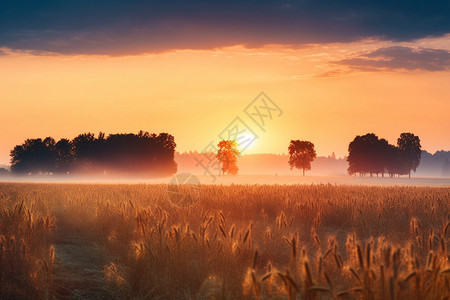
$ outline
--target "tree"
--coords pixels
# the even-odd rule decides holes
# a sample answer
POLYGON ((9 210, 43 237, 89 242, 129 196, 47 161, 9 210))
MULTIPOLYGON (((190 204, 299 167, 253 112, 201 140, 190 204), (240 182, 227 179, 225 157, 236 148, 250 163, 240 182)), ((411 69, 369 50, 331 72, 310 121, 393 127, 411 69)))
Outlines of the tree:
POLYGON ((74 161, 74 147, 72 141, 63 138, 58 141, 55 146, 55 150, 57 155, 56 164, 56 171, 61 172, 69 172, 71 168, 74 161))
POLYGON ((351 175, 358 173, 360 173, 360 175, 364 174, 367 170, 366 166, 366 162, 367 158, 365 154, 365 148, 366 148, 364 140, 361 136, 356 136, 352 142, 350 142, 348 149, 349 154, 347 158, 348 164, 349 162, 348 173, 351 175))
POLYGON ((289 163, 291 171, 294 167, 298 169, 303 169, 303 177, 306 170, 311 170, 311 162, 317 157, 316 152, 314 148, 314 144, 308 141, 291 140, 290 144, 288 148, 290 156, 289 163))
POLYGON ((378 177, 378 175, 379 171, 382 175, 382 177, 384 177, 384 173, 388 170, 387 169, 389 162, 389 154, 390 146, 387 140, 383 138, 380 138, 376 144, 376 151, 375 155, 376 163, 375 170, 378 177))
POLYGON ((387 154, 386 153, 387 159, 387 163, 386 167, 387 171, 391 177, 393 177, 397 174, 398 175, 404 175, 408 174, 408 168, 406 155, 405 151, 402 150, 392 145, 388 145, 387 154))
POLYGON ((397 144, 399 149, 405 152, 407 167, 408 165, 408 174, 410 179, 411 169, 415 172, 420 163, 421 155, 421 148, 420 141, 419 137, 411 133, 402 133, 398 139, 397 144))
POLYGON ((349 145, 349 154, 347 158, 349 165, 348 171, 350 175, 357 173, 363 175, 370 172, 370 176, 381 173, 384 177, 389 158, 389 145, 388 141, 384 139, 379 139, 374 133, 369 133, 362 136, 357 136, 349 145))
POLYGON ((222 165, 222 174, 229 173, 227 174, 237 175, 238 171, 237 162, 237 156, 240 154, 237 148, 237 140, 223 140, 217 145, 219 149, 217 154, 217 158, 222 165))
POLYGON ((48 137, 43 140, 39 138, 37 139, 27 139, 22 145, 18 145, 10 152, 11 160, 11 170, 16 173, 25 173, 29 172, 34 173, 50 173, 54 171, 56 163, 55 141, 52 137, 48 137))
POLYGON ((379 140, 377 136, 373 133, 369 133, 362 136, 357 136, 349 145, 349 155, 347 159, 349 163, 348 173, 351 175, 355 173, 359 173, 362 175, 368 173, 372 176, 373 173, 379 173, 380 169, 381 169, 378 165, 379 156, 377 152, 377 147, 379 144, 379 140))
POLYGON ((90 164, 95 160, 95 156, 96 152, 94 148, 95 141, 96 141, 94 133, 83 133, 74 138, 72 142, 74 147, 74 155, 78 165, 81 165, 85 167, 90 164))

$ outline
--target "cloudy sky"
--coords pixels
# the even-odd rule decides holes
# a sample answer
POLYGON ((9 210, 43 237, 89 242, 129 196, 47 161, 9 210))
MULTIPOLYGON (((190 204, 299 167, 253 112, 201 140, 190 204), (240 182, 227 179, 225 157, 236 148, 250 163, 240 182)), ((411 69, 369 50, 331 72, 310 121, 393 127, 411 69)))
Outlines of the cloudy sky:
POLYGON ((49 136, 72 138, 79 133, 88 131, 112 133, 145 130, 153 132, 165 131, 174 134, 180 151, 201 150, 223 130, 236 116, 245 119, 244 109, 262 90, 282 109, 283 114, 267 123, 265 130, 254 129, 259 138, 248 151, 285 153, 290 139, 306 139, 312 141, 320 155, 327 155, 334 151, 341 156, 346 154, 348 144, 355 135, 373 132, 393 143, 401 132, 412 131, 421 137, 423 148, 432 152, 443 149, 450 150, 450 91, 450 1, 308 1, 72 1, 17 1, 0 1, 0 163, 7 163, 9 150, 24 139, 49 136))

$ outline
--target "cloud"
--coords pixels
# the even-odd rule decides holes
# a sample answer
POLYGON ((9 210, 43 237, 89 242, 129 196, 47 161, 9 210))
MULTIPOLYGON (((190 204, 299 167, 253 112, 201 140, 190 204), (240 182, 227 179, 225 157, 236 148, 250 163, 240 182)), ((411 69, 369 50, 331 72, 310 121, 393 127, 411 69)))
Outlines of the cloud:
POLYGON ((347 69, 334 69, 321 73, 315 75, 314 78, 333 78, 342 77, 350 74, 353 73, 353 70, 347 69))
POLYGON ((94 0, 48 0, 44 1, 22 0, 20 1, 0 1, 0 48, 7 48, 15 50, 27 50, 68 54, 102 54, 117 55, 164 51, 175 49, 207 49, 237 45, 245 45, 249 47, 257 47, 269 44, 301 45, 315 43, 348 42, 368 38, 376 38, 395 41, 407 41, 430 36, 441 36, 450 32, 450 2, 446 0, 424 1, 411 0, 407 1, 377 0, 364 1, 356 0, 320 0, 244 1, 240 0, 220 1, 215 0, 203 1, 192 1, 178 0, 156 1, 132 0, 126 1, 94 0))
POLYGON ((400 46, 393 46, 378 49, 364 54, 361 54, 356 57, 333 62, 335 63, 347 66, 353 69, 368 71, 395 70, 406 70, 411 71, 415 70, 440 71, 450 70, 450 51, 442 49, 416 48, 400 46))

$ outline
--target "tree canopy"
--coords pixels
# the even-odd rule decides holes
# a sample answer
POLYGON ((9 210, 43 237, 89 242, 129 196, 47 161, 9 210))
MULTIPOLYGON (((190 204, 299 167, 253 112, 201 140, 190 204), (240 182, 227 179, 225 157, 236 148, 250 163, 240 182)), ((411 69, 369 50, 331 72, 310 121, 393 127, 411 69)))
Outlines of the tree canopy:
POLYGON ((288 148, 290 157, 289 158, 289 163, 291 170, 295 167, 295 168, 303 170, 303 177, 306 170, 311 170, 311 162, 317 157, 316 152, 314 148, 314 144, 308 141, 291 140, 290 144, 288 148))
POLYGON ((49 136, 43 140, 39 138, 35 139, 27 139, 23 144, 15 146, 11 153, 11 170, 15 173, 56 173, 79 172, 110 173, 136 173, 160 175, 170 175, 176 172, 177 166, 174 160, 174 154, 176 145, 173 136, 167 133, 153 134, 141 131, 137 134, 111 134, 107 137, 101 132, 96 139, 94 133, 84 133, 79 135, 72 140, 62 139, 57 142, 49 136))
POLYGON ((240 154, 237 148, 237 140, 223 140, 218 143, 218 148, 217 158, 222 166, 222 174, 228 174, 237 175, 239 169, 237 166, 237 156, 240 154))

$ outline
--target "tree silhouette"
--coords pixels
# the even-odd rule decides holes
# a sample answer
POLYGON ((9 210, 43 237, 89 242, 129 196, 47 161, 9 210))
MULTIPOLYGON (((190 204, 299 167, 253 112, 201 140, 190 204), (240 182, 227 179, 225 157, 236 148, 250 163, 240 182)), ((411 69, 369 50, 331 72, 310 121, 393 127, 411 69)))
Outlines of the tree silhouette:
POLYGON ((94 159, 95 153, 94 144, 96 139, 94 133, 84 133, 79 135, 73 139, 74 153, 75 158, 77 166, 84 168, 88 168, 94 162, 95 158, 94 159))
POLYGON ((362 136, 356 136, 354 140, 349 144, 349 153, 347 160, 349 164, 348 171, 350 175, 357 173, 363 175, 369 173, 371 177, 374 174, 383 174, 387 171, 391 177, 397 175, 405 175, 409 173, 411 169, 415 170, 419 164, 420 158, 420 142, 418 138, 412 134, 402 134, 398 142, 399 147, 391 146, 386 139, 380 139, 372 132, 362 136))
POLYGON ((387 155, 387 164, 386 169, 392 178, 393 177, 397 174, 398 175, 404 175, 408 174, 408 166, 407 159, 405 151, 402 150, 390 144, 388 150, 387 155))
POLYGON ((356 136, 352 142, 350 142, 348 149, 349 154, 347 158, 348 164, 349 162, 348 173, 351 175, 358 173, 362 174, 366 173, 367 169, 366 164, 367 158, 365 154, 366 152, 366 147, 364 139, 360 136, 356 136))
POLYGON ((48 137, 43 140, 39 138, 37 139, 28 139, 21 145, 16 145, 10 154, 12 158, 11 161, 11 170, 16 173, 49 173, 55 170, 56 156, 54 152, 55 142, 53 138, 48 137))
POLYGON ((363 175, 369 173, 372 178, 373 174, 384 174, 388 158, 387 155, 388 142, 384 139, 379 139, 374 133, 369 133, 362 136, 357 136, 349 145, 349 153, 347 160, 349 164, 348 171, 350 175, 357 173, 363 175))
POLYGON ((421 148, 420 141, 419 137, 411 133, 402 133, 398 139, 397 144, 399 149, 405 152, 407 167, 408 165, 408 174, 410 179, 411 169, 415 172, 420 163, 421 155, 421 148))
POLYGON ((236 140, 223 140, 217 145, 219 149, 217 154, 217 158, 222 165, 222 174, 229 173, 227 174, 237 175, 238 171, 237 162, 237 156, 240 154, 237 148, 237 144, 236 140))
POLYGON ((136 173, 162 175, 170 175, 176 173, 177 165, 174 159, 174 155, 176 144, 173 136, 167 133, 153 134, 141 131, 137 134, 112 134, 107 137, 101 132, 96 139, 94 133, 84 133, 79 135, 72 140, 62 139, 56 143, 54 139, 49 137, 43 140, 39 139, 28 139, 21 145, 17 145, 11 152, 11 170, 16 173, 20 173, 85 172, 85 171, 103 173, 136 173))
POLYGON ((387 171, 387 167, 389 163, 389 161, 390 155, 389 157, 390 146, 387 140, 382 138, 381 137, 376 144, 376 151, 375 156, 376 164, 374 168, 374 171, 378 177, 378 173, 381 173, 382 177, 384 177, 384 173, 387 171))
POLYGON ((288 148, 290 156, 289 163, 291 171, 294 167, 298 169, 303 169, 303 177, 306 170, 311 170, 311 162, 317 157, 316 152, 314 148, 314 144, 308 141, 291 140, 290 144, 288 148))
POLYGON ((56 171, 59 172, 65 173, 70 171, 73 165, 74 161, 74 146, 72 141, 63 138, 56 143, 55 148, 56 153, 57 157, 56 162, 56 171))

